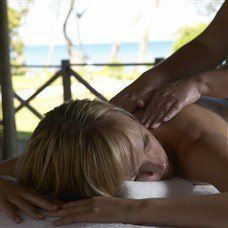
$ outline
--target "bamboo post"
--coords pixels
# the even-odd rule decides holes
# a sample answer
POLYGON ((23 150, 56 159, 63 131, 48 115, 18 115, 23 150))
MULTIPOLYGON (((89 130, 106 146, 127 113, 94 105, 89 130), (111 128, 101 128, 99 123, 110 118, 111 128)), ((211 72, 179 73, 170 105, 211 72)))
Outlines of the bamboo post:
POLYGON ((13 102, 13 94, 11 74, 10 66, 9 47, 9 32, 8 27, 7 4, 7 0, 2 0, 4 1, 0 1, 0 74, 2 93, 2 98, 3 120, 4 133, 3 140, 3 151, 0 155, 0 160, 5 159, 11 157, 17 153, 16 127, 15 124, 15 114, 13 102))
POLYGON ((62 60, 62 65, 61 63, 62 69, 62 76, 63 88, 64 102, 67 101, 71 100, 72 98, 71 87, 71 83, 70 78, 71 76, 69 72, 70 67, 70 63, 69 60, 62 60))

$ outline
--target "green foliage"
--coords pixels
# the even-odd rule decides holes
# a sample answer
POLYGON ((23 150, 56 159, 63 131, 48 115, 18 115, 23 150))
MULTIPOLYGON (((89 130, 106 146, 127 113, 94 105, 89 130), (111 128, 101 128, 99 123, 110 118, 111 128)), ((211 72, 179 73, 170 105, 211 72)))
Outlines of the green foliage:
MULTIPOLYGON (((18 33, 18 29, 19 29, 22 23, 22 18, 27 12, 27 10, 25 9, 18 11, 12 8, 8 7, 9 30, 10 44, 10 56, 11 64, 19 65, 24 63, 24 46, 23 42, 20 37, 18 33)), ((23 68, 12 68, 12 74, 15 75, 21 75, 25 74, 25 69, 23 68)))
POLYGON ((205 0, 201 0, 199 1, 192 1, 191 5, 192 4, 196 8, 198 13, 201 15, 206 16, 214 16, 214 14, 218 11, 219 7, 223 4, 224 0, 217 0, 211 1, 205 0))
MULTIPOLYGON (((124 71, 124 66, 105 66, 103 69, 104 72, 107 73, 108 76, 111 77, 118 79, 123 79, 124 71)), ((115 63, 118 64, 122 62, 117 58, 113 58, 111 61, 111 63, 115 63)))
POLYGON ((17 30, 18 26, 19 28, 21 24, 21 16, 19 12, 14 9, 13 9, 9 7, 8 6, 8 10, 9 26, 9 34, 10 36, 14 35, 18 35, 17 30))
POLYGON ((187 26, 180 29, 177 33, 177 39, 174 43, 172 49, 174 52, 183 46, 187 43, 191 41, 201 33, 202 33, 207 26, 206 24, 202 23, 199 24, 195 26, 187 26))

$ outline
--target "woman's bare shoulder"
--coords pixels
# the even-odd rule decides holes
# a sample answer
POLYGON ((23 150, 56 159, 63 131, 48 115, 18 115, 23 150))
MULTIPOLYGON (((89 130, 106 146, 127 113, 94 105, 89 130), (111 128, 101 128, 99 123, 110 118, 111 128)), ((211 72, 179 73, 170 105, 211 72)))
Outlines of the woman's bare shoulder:
POLYGON ((223 137, 227 137, 227 123, 225 119, 220 115, 216 112, 205 107, 199 104, 195 103, 188 106, 181 110, 172 120, 167 123, 163 124, 162 126, 157 129, 152 131, 153 134, 159 138, 164 141, 165 140, 174 145, 181 148, 181 150, 188 147, 201 138, 206 135, 213 134, 223 137))
MULTIPOLYGON (((181 136, 180 145, 177 152, 181 158, 183 171, 186 178, 193 180, 205 181, 212 184, 218 188, 219 190, 223 192, 228 190, 228 186, 227 182, 228 178, 227 169, 228 159, 227 136, 227 122, 221 114, 214 110, 209 109, 204 106, 197 104, 193 104, 182 111, 179 117, 179 121, 184 121, 184 119, 188 122, 187 127, 183 130, 183 134, 181 136)), ((178 123, 178 116, 176 120, 178 123)))
POLYGON ((178 114, 174 120, 174 125, 179 125, 183 128, 188 131, 192 130, 207 132, 218 132, 218 133, 226 135, 227 128, 227 124, 226 115, 228 112, 228 108, 221 105, 217 103, 218 104, 212 104, 207 103, 207 107, 206 105, 202 105, 202 103, 196 103, 186 107, 178 114))
POLYGON ((227 136, 227 123, 223 116, 218 113, 217 112, 199 104, 192 104, 185 108, 174 118, 166 125, 164 123, 164 127, 172 140, 173 149, 175 146, 175 153, 180 163, 179 165, 185 178, 196 181, 204 181, 212 184, 217 187, 221 191, 228 191, 227 177, 228 179, 227 170, 228 159, 227 136), (170 134, 176 135, 176 138, 170 134))

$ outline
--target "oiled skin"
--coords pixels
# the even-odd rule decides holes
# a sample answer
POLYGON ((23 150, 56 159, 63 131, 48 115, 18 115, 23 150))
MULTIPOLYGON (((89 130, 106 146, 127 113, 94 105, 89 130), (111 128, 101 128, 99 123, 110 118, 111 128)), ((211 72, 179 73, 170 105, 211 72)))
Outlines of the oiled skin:
MULTIPOLYGON (((228 223, 227 213, 228 209, 228 188, 227 184, 228 176, 228 167, 227 137, 226 133, 227 123, 225 119, 228 110, 224 110, 222 116, 197 104, 193 104, 185 108, 174 118, 168 123, 156 130, 152 131, 154 135, 159 141, 172 161, 174 165, 176 175, 188 179, 195 181, 209 182, 220 190, 222 193, 218 194, 169 198, 147 199, 140 200, 132 199, 125 200, 116 198, 107 197, 100 197, 96 198, 96 214, 93 210, 83 209, 81 214, 83 222, 95 222, 99 221, 120 222, 131 224, 152 224, 165 225, 179 227, 225 227, 228 223), (121 207, 117 207, 116 201, 121 207), (131 206, 129 211, 129 203, 131 206)), ((5 200, 11 199, 15 202, 14 198, 23 197, 23 204, 16 207, 25 212, 24 202, 32 203, 30 209, 36 216, 37 212, 33 206, 32 198, 36 200, 37 196, 30 193, 30 201, 26 198, 29 192, 24 189, 22 193, 22 186, 18 186, 20 191, 13 191, 5 200)), ((65 224, 78 222, 78 212, 75 217, 70 217, 72 212, 80 208, 79 204, 83 205, 84 201, 77 201, 75 207, 70 207, 70 211, 66 208, 51 212, 51 216, 56 216, 59 212, 64 213, 65 217, 63 219, 71 218, 71 220, 62 220, 61 224, 65 224)), ((12 174, 17 158, 4 162, 0 167, 0 175, 12 174)), ((8 215, 14 222, 18 215, 13 212, 8 210, 8 215)), ((46 200, 40 196, 38 202, 43 202, 41 207, 46 200)), ((90 198, 85 205, 91 206, 91 199, 90 198)), ((139 111, 136 115, 140 115, 139 111)), ((0 179, 2 184, 4 181, 0 179)))
MULTIPOLYGON (((174 175, 194 181, 206 182, 211 184, 218 188, 222 192, 228 192, 228 149, 227 126, 228 109, 222 106, 223 112, 218 112, 210 110, 198 104, 192 104, 185 108, 174 118, 168 123, 155 130, 151 130, 152 133, 161 144, 174 165, 174 175)), ((139 117, 142 112, 138 111, 135 115, 139 117)), ((215 104, 218 106, 221 104, 215 104)))

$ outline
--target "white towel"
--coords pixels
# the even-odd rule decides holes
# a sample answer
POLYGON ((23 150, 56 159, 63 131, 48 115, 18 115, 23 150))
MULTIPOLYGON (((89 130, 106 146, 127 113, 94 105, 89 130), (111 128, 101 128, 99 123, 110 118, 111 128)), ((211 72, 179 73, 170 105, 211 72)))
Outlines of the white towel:
POLYGON ((197 195, 208 194, 215 194, 220 192, 217 189, 211 185, 206 184, 202 185, 195 185, 191 182, 184 179, 178 178, 173 178, 170 180, 154 182, 150 182, 130 181, 125 181, 122 186, 118 195, 119 196, 125 198, 141 199, 150 198, 163 198, 181 196, 197 195))
MULTIPOLYGON (((149 198, 158 198, 173 197, 194 195, 207 194, 215 194, 220 192, 216 188, 210 185, 205 185, 195 186, 190 182, 183 179, 177 178, 173 178, 173 179, 166 181, 153 182, 125 181, 122 185, 118 195, 121 197, 126 198, 140 199, 149 198)), ((38 221, 30 218, 24 214, 21 215, 24 220, 21 224, 16 224, 12 222, 4 213, 0 213, 0 228, 6 227, 11 228, 25 228, 52 227, 51 222, 54 218, 47 217, 43 220, 38 221)), ((86 223, 80 223, 64 226, 60 226, 70 228, 74 227, 83 228, 85 227, 100 228, 142 228, 147 226, 141 226, 126 224, 114 223, 116 224, 86 223)), ((154 225, 149 227, 155 227, 154 225)))

